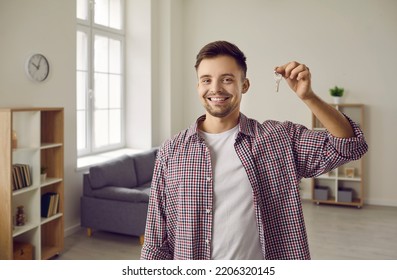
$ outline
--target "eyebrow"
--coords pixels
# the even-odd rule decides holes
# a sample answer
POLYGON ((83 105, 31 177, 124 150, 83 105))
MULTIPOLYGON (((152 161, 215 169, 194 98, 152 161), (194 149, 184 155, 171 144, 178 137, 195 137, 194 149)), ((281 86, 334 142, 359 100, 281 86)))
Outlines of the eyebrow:
MULTIPOLYGON (((235 77, 235 75, 231 73, 224 73, 226 74, 222 74, 221 77, 229 76, 234 77, 235 77)), ((199 79, 206 78, 211 78, 212 76, 208 74, 204 75, 203 75, 199 77, 199 79)))

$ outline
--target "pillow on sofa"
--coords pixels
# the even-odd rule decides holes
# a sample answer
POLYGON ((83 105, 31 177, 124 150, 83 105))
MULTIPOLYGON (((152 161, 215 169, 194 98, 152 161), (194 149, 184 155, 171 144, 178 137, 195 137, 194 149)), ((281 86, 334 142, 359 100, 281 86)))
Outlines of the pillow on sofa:
POLYGON ((135 164, 135 168, 138 184, 138 185, 142 185, 143 184, 151 181, 152 179, 154 168, 156 157, 157 150, 158 149, 154 148, 153 149, 137 154, 133 155, 133 157, 135 164))
POLYGON ((89 171, 89 175, 92 188, 97 189, 107 186, 115 186, 129 188, 135 187, 137 184, 137 180, 135 172, 134 161, 130 156, 126 155, 114 160, 95 166, 91 167, 89 171))

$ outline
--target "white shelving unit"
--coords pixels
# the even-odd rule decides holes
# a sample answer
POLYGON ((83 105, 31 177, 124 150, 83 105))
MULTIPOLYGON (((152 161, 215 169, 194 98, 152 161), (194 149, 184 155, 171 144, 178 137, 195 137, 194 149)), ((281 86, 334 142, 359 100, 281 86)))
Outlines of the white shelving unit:
POLYGON ((63 225, 64 221, 63 212, 64 175, 63 150, 63 108, 1 108, 0 113, 0 145, 3 152, 0 156, 0 228, 1 232, 0 241, 0 259, 13 259, 13 242, 30 243, 33 247, 33 259, 49 259, 63 250, 63 225), (32 181, 30 186, 14 190, 12 186, 12 168, 13 164, 29 164, 32 181), (58 212, 49 218, 41 218, 41 196, 47 192, 55 192, 59 194, 58 212), (22 204, 26 218, 24 226, 17 226, 15 222, 17 209, 22 204), (41 181, 40 172, 41 166, 47 166, 48 179, 41 181), (17 136, 17 148, 12 148, 12 135, 14 131, 17 136))

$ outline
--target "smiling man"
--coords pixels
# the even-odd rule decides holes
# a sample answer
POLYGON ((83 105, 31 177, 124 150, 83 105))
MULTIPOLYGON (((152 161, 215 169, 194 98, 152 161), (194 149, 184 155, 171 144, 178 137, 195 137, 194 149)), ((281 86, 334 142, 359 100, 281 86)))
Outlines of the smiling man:
POLYGON ((198 82, 198 92, 202 103, 207 112, 207 119, 199 125, 207 126, 202 128, 203 131, 214 133, 225 131, 233 127, 237 124, 240 112, 240 106, 242 95, 248 91, 249 85, 249 81, 237 63, 236 60, 229 56, 223 55, 201 61, 197 66, 198 82))
POLYGON ((251 86, 246 76, 247 72, 246 57, 236 45, 223 41, 217 41, 204 46, 197 56, 195 67, 198 79, 198 95, 206 112, 190 127, 164 142, 159 151, 153 176, 144 243, 141 259, 309 259, 310 255, 299 193, 299 182, 304 177, 313 177, 329 171, 349 161, 359 159, 368 149, 362 131, 354 122, 321 100, 312 90, 310 70, 303 64, 292 62, 276 67, 275 71, 282 75, 296 96, 301 99, 323 124, 327 131, 312 131, 298 124, 268 120, 262 123, 247 117, 240 112, 241 100, 251 86))

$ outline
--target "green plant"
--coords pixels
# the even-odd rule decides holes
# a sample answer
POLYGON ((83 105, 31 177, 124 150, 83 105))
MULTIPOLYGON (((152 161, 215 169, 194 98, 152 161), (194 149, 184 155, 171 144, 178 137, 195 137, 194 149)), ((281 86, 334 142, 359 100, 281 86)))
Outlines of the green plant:
POLYGON ((339 87, 335 86, 334 88, 329 89, 330 95, 336 97, 342 97, 344 93, 344 88, 339 87))

